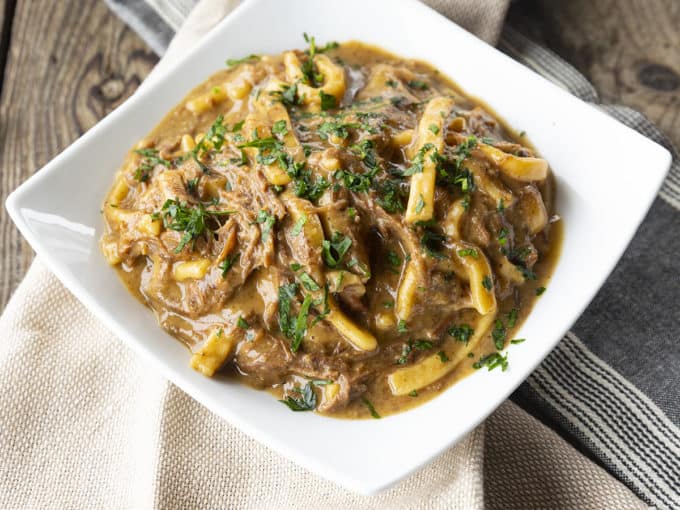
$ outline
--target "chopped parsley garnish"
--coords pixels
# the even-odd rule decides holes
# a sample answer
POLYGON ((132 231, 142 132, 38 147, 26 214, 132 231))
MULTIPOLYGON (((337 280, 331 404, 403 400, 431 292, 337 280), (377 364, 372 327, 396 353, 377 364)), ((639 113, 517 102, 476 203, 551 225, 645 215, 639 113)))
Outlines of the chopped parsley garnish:
POLYGON ((468 248, 466 249, 461 249, 457 251, 457 254, 462 257, 470 256, 476 259, 479 258, 479 254, 476 248, 468 248))
POLYGON ((450 359, 443 350, 441 352, 440 350, 437 354, 439 358, 442 363, 446 363, 446 362, 450 361, 450 359))
POLYGON ((417 341, 413 342, 413 348, 420 350, 428 350, 432 348, 433 346, 432 342, 425 340, 416 340, 417 341))
POLYGON ((323 258, 327 266, 331 268, 334 268, 338 266, 350 248, 352 244, 351 238, 345 236, 341 233, 337 231, 333 233, 331 240, 324 240, 322 243, 322 252, 323 258))
POLYGON ((537 276, 535 272, 527 266, 526 258, 531 254, 531 248, 528 247, 508 249, 503 246, 500 250, 508 259, 522 274, 525 280, 536 280, 537 276))
POLYGON ((367 407, 371 415, 374 419, 380 419, 381 417, 377 411, 376 410, 374 406, 369 400, 362 396, 361 400, 363 404, 367 407))
POLYGON ((492 331, 492 339, 493 337, 495 347, 499 350, 502 350, 504 346, 506 337, 506 328, 501 320, 496 320, 494 328, 492 331))
POLYGON ((275 223, 276 218, 266 210, 263 209, 259 211, 255 221, 257 223, 262 225, 261 229, 262 233, 262 241, 266 242, 275 223))
POLYGON ((320 287, 312 277, 307 273, 303 272, 298 277, 304 288, 310 291, 319 291, 320 287))
POLYGON ((506 245, 508 239, 507 237, 509 232, 504 228, 502 228, 499 233, 497 240, 498 240, 499 245, 503 246, 506 245))
POLYGON ((240 253, 235 253, 231 255, 226 257, 222 263, 218 266, 222 271, 222 277, 225 278, 227 274, 234 264, 240 257, 240 253))
POLYGON ((406 333, 408 330, 407 324, 405 320, 402 319, 401 321, 400 319, 397 325, 397 332, 401 334, 404 333, 406 333))
POLYGON ((407 394, 411 397, 417 397, 418 395, 417 390, 413 390, 407 394))
POLYGON ((307 215, 303 213, 297 220, 294 225, 291 231, 291 235, 295 237, 299 235, 302 231, 305 224, 307 223, 308 219, 307 215))
POLYGON ((546 287, 538 287, 535 292, 536 296, 540 296, 546 291, 546 287))
POLYGON ((240 59, 228 59, 225 64, 229 67, 233 67, 242 63, 252 62, 257 60, 261 57, 260 56, 255 54, 252 54, 247 56, 240 59))
MULTIPOLYGON (((504 200, 501 198, 497 206, 497 212, 502 213, 505 209, 504 200)), ((499 240, 500 242, 500 239, 499 240)))
POLYGON ((376 202, 387 212, 392 214, 404 211, 404 200, 406 196, 406 192, 401 186, 398 180, 394 179, 386 179, 379 183, 376 187, 378 195, 376 202))
POLYGON ((318 131, 320 138, 327 140, 331 136, 343 139, 347 139, 349 135, 349 129, 355 129, 361 127, 361 124, 357 123, 346 123, 334 121, 326 121, 319 126, 318 131))
POLYGON ((134 151, 138 155, 142 156, 140 163, 136 170, 134 175, 135 179, 141 182, 146 182, 149 178, 151 172, 155 166, 160 164, 165 167, 170 167, 171 162, 159 157, 159 152, 155 149, 147 148, 145 149, 138 149, 134 151))
POLYGON ((432 133, 436 135, 439 133, 440 129, 436 124, 431 124, 428 128, 432 133))
POLYGON ((350 148, 359 158, 370 170, 374 170, 378 169, 378 164, 374 147, 373 140, 365 139, 358 144, 352 145, 350 148))
POLYGON ((297 271, 302 267, 301 264, 297 263, 298 262, 294 262, 290 264, 290 268, 294 271, 297 271))
POLYGON ((279 326, 282 333, 287 337, 291 338, 294 333, 294 326, 291 314, 291 301, 295 298, 298 288, 297 284, 293 283, 289 283, 279 287, 278 295, 279 301, 279 308, 278 312, 279 326))
POLYGON ((508 319, 507 326, 509 328, 513 328, 516 324, 518 316, 519 310, 520 309, 514 308, 507 314, 508 319))
POLYGON ((467 345, 470 339, 474 333, 474 329, 465 323, 460 325, 455 325, 451 327, 447 330, 448 334, 457 340, 457 341, 465 343, 467 345))
POLYGON ((493 282, 490 276, 489 277, 488 275, 483 278, 482 283, 483 287, 488 291, 491 291, 493 288, 493 282))
POLYGON ((315 410, 317 403, 317 399, 312 387, 312 382, 308 382, 303 389, 298 388, 294 388, 294 391, 300 395, 296 399, 289 395, 286 399, 281 400, 279 401, 289 407, 293 411, 306 411, 315 410))
POLYGON ((241 316, 238 318, 237 325, 238 327, 242 329, 248 329, 250 326, 248 322, 241 316))
POLYGON ((393 266, 397 267, 401 265, 402 261, 401 259, 396 252, 390 250, 387 254, 387 259, 389 263, 393 266))
POLYGON ((356 193, 367 193, 371 187, 372 181, 372 176, 371 172, 361 174, 357 173, 352 173, 345 170, 339 170, 334 173, 334 177, 342 181, 343 185, 349 190, 356 193))
POLYGON ((169 199, 164 203, 160 213, 156 213, 156 217, 162 217, 164 227, 172 230, 184 232, 174 253, 180 253, 183 248, 190 242, 194 243, 200 236, 212 231, 208 224, 209 220, 228 215, 233 213, 233 211, 225 211, 207 210, 201 202, 194 206, 190 206, 185 202, 181 202, 178 200, 169 199))
POLYGON ((285 120, 279 120, 274 123, 271 129, 272 133, 281 137, 285 136, 288 132, 287 124, 285 120))
POLYGON ((295 321, 293 337, 291 345, 291 349, 293 352, 297 352, 307 330, 307 320, 310 308, 312 304, 313 298, 311 294, 306 294, 297 317, 295 321))
POLYGON ((478 369, 485 367, 490 371, 500 366, 502 371, 506 371, 508 367, 507 353, 503 355, 497 352, 496 352, 481 357, 477 362, 473 363, 473 368, 478 369))
POLYGON ((223 122, 223 115, 219 115, 210 127, 204 136, 191 152, 191 156, 204 173, 209 173, 209 168, 200 160, 201 156, 215 150, 220 151, 225 141, 225 136, 227 131, 227 127, 223 122))
POLYGON ((398 86, 396 85, 398 85, 396 81, 391 79, 387 79, 389 80, 386 80, 385 85, 394 88, 398 86))
POLYGON ((300 104, 299 99, 297 95, 297 83, 293 83, 292 85, 283 85, 280 91, 271 92, 271 94, 275 96, 279 96, 281 101, 285 105, 290 106, 294 106, 300 104))
POLYGON ((418 198, 418 200, 416 204, 415 211, 418 214, 422 211, 425 206, 425 202, 422 194, 420 194, 418 198))
POLYGON ((332 109, 336 107, 337 103, 335 96, 328 94, 324 93, 323 90, 319 90, 321 110, 324 111, 332 109))
POLYGON ((417 173, 422 173, 425 160, 425 156, 428 151, 434 148, 434 144, 428 143, 421 148, 413 159, 410 166, 403 172, 403 176, 409 176, 413 175, 417 173))
POLYGON ((408 82, 408 86, 415 89, 421 90, 425 90, 429 89, 429 85, 425 82, 420 80, 411 80, 408 82))
POLYGON ((197 177, 186 181, 186 188, 188 192, 193 194, 196 193, 197 188, 199 180, 199 177, 197 177))
POLYGON ((242 128, 245 123, 245 120, 242 120, 234 124, 231 131, 234 133, 240 132, 242 128))
POLYGON ((518 339, 513 339, 509 342, 512 344, 518 344, 522 343, 527 339, 523 338, 516 338, 518 339))

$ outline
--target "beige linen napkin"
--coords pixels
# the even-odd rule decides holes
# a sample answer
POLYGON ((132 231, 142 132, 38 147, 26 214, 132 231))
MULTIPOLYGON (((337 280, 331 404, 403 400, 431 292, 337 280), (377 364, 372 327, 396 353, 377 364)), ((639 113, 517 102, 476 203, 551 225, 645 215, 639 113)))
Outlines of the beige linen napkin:
MULTIPOLYGON (((0 319, 0 508, 317 508, 422 508, 471 509, 492 508, 640 508, 644 506, 630 491, 529 415, 507 401, 483 424, 425 468, 380 495, 368 497, 355 495, 287 461, 215 416, 148 367, 110 333, 36 260, 0 319)), ((161 63, 174 59, 238 2, 223 0, 203 0, 187 21, 161 63)), ((449 15, 467 14, 467 24, 491 40, 497 36, 506 2, 451 2, 431 1, 449 15)))

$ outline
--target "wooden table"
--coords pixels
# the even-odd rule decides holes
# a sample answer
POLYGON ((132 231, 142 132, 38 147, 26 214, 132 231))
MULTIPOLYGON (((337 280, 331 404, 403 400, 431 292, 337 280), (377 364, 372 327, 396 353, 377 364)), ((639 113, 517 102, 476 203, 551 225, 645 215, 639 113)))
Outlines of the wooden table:
MULTIPOLYGON (((61 0, 57 2, 43 2, 35 0, 0 0, 0 203, 4 204, 7 194, 133 93, 158 59, 152 51, 128 28, 109 11, 102 0, 61 0)), ((514 27, 547 45, 582 71, 595 85, 604 101, 624 103, 647 114, 680 147, 680 2, 675 0, 572 0, 563 3, 550 0, 525 0, 513 3, 508 20, 514 27)), ((33 259, 33 253, 14 227, 2 207, 0 211, 0 311, 4 306, 33 259)))

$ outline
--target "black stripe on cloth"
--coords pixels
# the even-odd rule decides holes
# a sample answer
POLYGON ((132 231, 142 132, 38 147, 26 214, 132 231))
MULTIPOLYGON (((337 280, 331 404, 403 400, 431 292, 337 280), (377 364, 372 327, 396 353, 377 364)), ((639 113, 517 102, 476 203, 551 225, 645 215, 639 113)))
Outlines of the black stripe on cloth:
POLYGON ((680 508, 680 478, 670 476, 669 471, 677 472, 677 467, 680 463, 680 449, 669 443, 673 431, 679 438, 680 432, 665 416, 663 412, 616 372, 598 359, 573 333, 569 333, 558 347, 530 377, 525 385, 532 389, 532 398, 540 400, 540 407, 551 409, 553 416, 565 429, 582 443, 609 469, 645 501, 661 508, 680 508), (617 384, 603 384, 603 380, 594 373, 593 367, 609 371, 609 380, 616 380, 617 384), (629 398, 623 398, 622 386, 627 388, 626 394, 637 394, 637 405, 631 407, 629 398), (639 421, 642 416, 655 416, 655 421, 647 419, 644 425, 639 421), (657 426, 656 421, 664 422, 665 433, 657 426), (648 455, 644 450, 662 452, 656 455, 648 455), (634 409, 644 407, 645 411, 636 413, 634 409), (580 353, 579 360, 572 354, 576 352, 580 353))
POLYGON ((645 418, 657 421, 658 429, 663 432, 665 437, 680 449, 680 431, 665 415, 661 410, 633 385, 628 383, 625 378, 620 375, 591 352, 588 353, 590 357, 586 359, 584 350, 579 347, 579 342, 561 342, 560 347, 566 355, 571 354, 596 374, 608 384, 615 386, 629 401, 645 418))
MULTIPOLYGON (((592 441, 588 441, 588 437, 594 437, 599 443, 606 438, 600 435, 599 429, 585 424, 585 430, 575 430, 571 432, 580 443, 585 443, 590 452, 596 454, 599 460, 604 459, 606 468, 645 502, 657 508, 672 508, 667 502, 668 498, 657 494, 656 488, 645 483, 645 478, 641 483, 627 475, 630 468, 630 463, 626 456, 621 457, 616 450, 612 452, 612 457, 604 455, 602 449, 592 441), (660 507, 660 497, 664 499, 660 507), (587 434, 588 430, 592 433, 587 434)), ((567 415, 577 412, 570 404, 566 403, 558 396, 545 397, 549 390, 542 381, 532 380, 528 385, 534 398, 540 402, 540 406, 562 423, 569 423, 567 415)))
POLYGON ((646 424, 639 420, 641 412, 636 415, 628 401, 624 401, 621 395, 611 398, 617 391, 610 388, 610 392, 606 394, 601 391, 605 386, 601 382, 588 377, 585 370, 590 367, 578 366, 565 358, 563 350, 557 355, 546 359, 542 368, 554 375, 556 381, 568 380, 569 384, 562 385, 565 392, 578 397, 579 402, 599 418, 604 424, 615 430, 622 430, 620 436, 625 438, 625 446, 643 459, 653 455, 647 463, 658 476, 668 483, 680 485, 680 458, 677 447, 656 427, 648 419, 646 424))

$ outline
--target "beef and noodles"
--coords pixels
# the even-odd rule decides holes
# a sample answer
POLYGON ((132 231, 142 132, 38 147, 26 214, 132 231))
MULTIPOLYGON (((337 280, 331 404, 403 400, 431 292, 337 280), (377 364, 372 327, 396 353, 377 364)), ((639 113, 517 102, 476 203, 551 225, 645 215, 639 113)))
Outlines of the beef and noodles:
POLYGON ((447 78, 426 63, 403 59, 358 42, 319 46, 307 35, 308 49, 271 56, 252 55, 232 62, 196 88, 129 152, 104 203, 105 232, 100 243, 103 253, 133 294, 153 310, 161 327, 191 349, 190 366, 207 376, 220 376, 271 391, 293 411, 312 410, 337 417, 379 417, 421 404, 475 369, 506 370, 510 345, 525 341, 513 335, 544 289, 558 254, 561 223, 553 211, 554 181, 547 162, 479 102, 468 97, 447 78))

